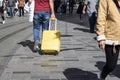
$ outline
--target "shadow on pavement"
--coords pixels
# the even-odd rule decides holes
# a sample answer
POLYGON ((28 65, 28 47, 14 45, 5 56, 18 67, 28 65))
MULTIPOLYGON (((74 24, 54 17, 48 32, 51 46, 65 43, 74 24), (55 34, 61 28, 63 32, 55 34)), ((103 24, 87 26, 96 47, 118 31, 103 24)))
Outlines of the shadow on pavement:
POLYGON ((76 68, 69 68, 67 69, 62 73, 66 76, 66 78, 69 80, 99 80, 97 76, 97 74, 92 73, 88 71, 84 71, 80 69, 76 68))
POLYGON ((85 48, 68 48, 66 49, 62 49, 59 51, 63 52, 62 51, 74 50, 80 50, 85 48))
POLYGON ((74 35, 61 35, 61 37, 72 37, 74 35))
POLYGON ((100 61, 98 62, 97 62, 95 66, 101 71, 103 67, 105 64, 105 62, 100 61))
POLYGON ((77 30, 90 33, 90 30, 88 29, 78 28, 74 28, 74 30, 77 30))
POLYGON ((32 52, 36 52, 33 50, 34 44, 35 43, 29 40, 24 40, 26 41, 22 41, 17 44, 20 44, 24 47, 29 47, 32 52))
MULTIPOLYGON (((47 54, 46 52, 46 54, 40 50, 38 51, 34 51, 34 42, 33 42, 29 40, 24 40, 26 41, 22 41, 17 44, 19 44, 23 46, 24 47, 29 47, 30 50, 34 53, 38 52, 40 55, 57 55, 59 53, 51 53, 47 54)), ((38 46, 41 47, 41 45, 38 46)))
POLYGON ((118 77, 119 79, 120 77, 120 65, 117 65, 116 68, 112 73, 114 75, 118 77))
POLYGON ((85 27, 89 27, 89 24, 87 14, 84 14, 83 17, 83 23, 80 22, 80 20, 79 15, 75 13, 71 14, 68 14, 70 13, 60 15, 59 13, 56 13, 56 16, 59 20, 70 23, 81 25, 85 27))
MULTIPOLYGON (((111 77, 113 75, 119 78, 120 78, 120 65, 118 64, 115 69, 111 74, 110 72, 111 77)), ((102 69, 105 64, 105 62, 100 61, 98 62, 97 62, 95 66, 101 71, 102 71, 102 69)))

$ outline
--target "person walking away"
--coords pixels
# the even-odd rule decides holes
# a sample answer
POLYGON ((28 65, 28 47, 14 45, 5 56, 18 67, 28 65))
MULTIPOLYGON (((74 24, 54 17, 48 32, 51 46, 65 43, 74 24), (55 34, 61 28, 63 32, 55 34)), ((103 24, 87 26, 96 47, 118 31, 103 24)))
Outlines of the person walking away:
POLYGON ((18 5, 19 13, 19 17, 21 17, 21 15, 24 16, 24 12, 25 0, 18 0, 18 5))
MULTIPOLYGON (((42 31, 47 30, 48 30, 49 26, 49 19, 52 18, 57 18, 55 17, 54 8, 54 1, 52 0, 35 0, 34 3, 34 9, 33 24, 33 29, 34 43, 34 50, 35 52, 39 50, 40 40, 40 27, 42 24, 42 31)), ((29 1, 31 4, 33 0, 29 0, 29 1)))
POLYGON ((75 5, 75 0, 69 0, 69 13, 73 13, 74 3, 75 5))
POLYGON ((54 9, 57 14, 57 10, 60 4, 60 0, 55 0, 54 3, 54 9))
POLYGON ((64 5, 62 6, 63 8, 63 13, 67 14, 66 13, 67 7, 67 0, 64 0, 64 5))
POLYGON ((64 13, 66 13, 67 1, 68 0, 60 0, 60 4, 58 8, 57 12, 61 14, 64 13))
POLYGON ((83 10, 84 4, 83 0, 80 0, 78 1, 79 5, 76 13, 79 14, 80 20, 80 22, 83 22, 82 17, 83 19, 83 10))
POLYGON ((95 7, 97 2, 97 0, 85 0, 85 5, 83 9, 83 13, 85 13, 86 8, 88 10, 86 11, 89 19, 90 31, 90 33, 94 33, 95 31, 96 18, 96 14, 97 12, 95 7))
POLYGON ((14 16, 14 12, 15 4, 15 0, 7 0, 7 4, 9 16, 12 17, 14 16))
POLYGON ((119 54, 120 46, 120 0, 99 0, 98 13, 96 28, 98 29, 96 29, 97 31, 96 30, 97 36, 97 40, 100 48, 104 50, 105 50, 106 60, 106 64, 104 66, 100 75, 100 80, 106 80, 106 78, 115 68, 117 64, 119 54))
POLYGON ((5 19, 4 12, 6 5, 5 4, 5 0, 0 0, 0 14, 3 21, 2 20, 3 25, 5 23, 5 19))

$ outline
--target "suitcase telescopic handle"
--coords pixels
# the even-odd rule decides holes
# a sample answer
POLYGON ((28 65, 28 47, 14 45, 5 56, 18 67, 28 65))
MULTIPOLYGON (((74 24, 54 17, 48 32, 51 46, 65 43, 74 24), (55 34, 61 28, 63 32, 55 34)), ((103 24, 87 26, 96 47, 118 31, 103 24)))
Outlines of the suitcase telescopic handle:
POLYGON ((55 21, 55 30, 57 30, 57 18, 50 18, 49 23, 49 31, 51 28, 51 21, 55 21))

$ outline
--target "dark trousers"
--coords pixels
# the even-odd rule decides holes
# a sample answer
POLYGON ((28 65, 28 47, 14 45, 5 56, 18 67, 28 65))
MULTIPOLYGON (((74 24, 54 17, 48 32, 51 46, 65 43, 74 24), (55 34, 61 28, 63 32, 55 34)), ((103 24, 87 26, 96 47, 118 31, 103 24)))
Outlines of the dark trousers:
POLYGON ((106 59, 106 63, 103 68, 101 75, 104 79, 108 74, 114 70, 117 64, 118 58, 119 53, 120 45, 119 46, 115 46, 116 52, 117 53, 113 53, 113 46, 109 45, 106 45, 105 47, 106 59))
POLYGON ((24 15, 24 7, 19 7, 19 16, 21 16, 21 13, 23 17, 24 15))
POLYGON ((3 21, 5 20, 4 11, 3 7, 0 7, 0 14, 3 21))
POLYGON ((57 10, 60 4, 60 1, 59 0, 55 0, 54 3, 54 9, 56 13, 57 11, 57 10))
POLYGON ((66 13, 67 4, 65 4, 61 7, 63 7, 63 13, 66 13))
POLYGON ((96 17, 97 19, 96 14, 94 11, 91 16, 89 18, 90 30, 91 33, 95 33, 94 32, 96 21, 96 17))
POLYGON ((70 3, 72 4, 69 4, 69 13, 73 13, 73 10, 74 4, 70 3))

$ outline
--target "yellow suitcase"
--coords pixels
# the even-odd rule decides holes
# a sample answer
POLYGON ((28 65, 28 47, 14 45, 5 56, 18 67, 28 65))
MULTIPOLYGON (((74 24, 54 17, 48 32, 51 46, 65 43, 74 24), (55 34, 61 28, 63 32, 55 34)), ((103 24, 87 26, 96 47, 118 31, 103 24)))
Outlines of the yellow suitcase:
POLYGON ((60 51, 60 32, 61 31, 57 30, 57 19, 53 20, 55 21, 55 30, 52 30, 50 29, 51 25, 51 21, 54 21, 51 19, 50 21, 49 30, 44 30, 42 36, 41 49, 42 52, 45 53, 51 54, 52 53, 59 53, 60 51))

